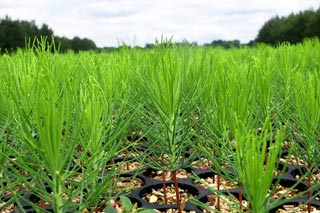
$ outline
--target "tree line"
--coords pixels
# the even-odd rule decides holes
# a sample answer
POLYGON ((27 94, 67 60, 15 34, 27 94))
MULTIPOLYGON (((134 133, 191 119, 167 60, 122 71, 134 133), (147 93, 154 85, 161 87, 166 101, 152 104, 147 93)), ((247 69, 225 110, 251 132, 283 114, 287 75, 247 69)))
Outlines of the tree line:
MULTIPOLYGON (((116 51, 126 46, 126 48, 131 48, 148 49, 153 48, 157 45, 153 44, 147 43, 144 48, 136 46, 134 47, 127 46, 124 44, 118 47, 104 47, 98 48, 95 43, 91 40, 87 38, 82 39, 76 36, 72 39, 68 39, 67 37, 63 37, 55 36, 53 31, 47 24, 43 24, 39 29, 34 20, 28 21, 13 20, 9 17, 7 15, 4 19, 0 19, 0 53, 12 52, 20 48, 22 49, 26 47, 27 44, 35 41, 39 41, 43 38, 45 38, 47 43, 50 44, 54 43, 55 47, 62 53, 72 50, 76 53, 80 51, 93 50, 97 52, 102 52, 100 51, 109 52, 116 51)), ((211 47, 221 47, 223 48, 240 47, 240 40, 225 41, 227 40, 215 40, 210 43, 207 43, 202 46, 211 47)), ((185 41, 180 43, 178 42, 170 44, 173 46, 182 46, 180 45, 198 46, 197 42, 190 42, 185 41)))
POLYGON ((296 14, 292 13, 288 16, 281 17, 277 16, 267 21, 262 27, 259 31, 257 38, 256 37, 255 42, 260 43, 265 43, 273 45, 276 45, 280 43, 287 42, 293 44, 298 43, 302 41, 306 38, 311 38, 315 37, 320 38, 320 7, 316 11, 312 10, 308 10, 300 12, 296 14))
MULTIPOLYGON (((241 44, 239 40, 233 40, 229 41, 221 40, 215 40, 210 43, 207 43, 202 46, 213 47, 220 47, 224 48, 239 47, 244 45, 251 46, 257 43, 264 43, 274 45, 285 42, 288 42, 294 44, 301 42, 304 38, 320 37, 320 7, 316 11, 312 10, 303 11, 296 14, 292 13, 288 16, 281 17, 275 16, 266 22, 259 31, 257 37, 247 44, 241 44)), ((0 19, 0 52, 12 52, 19 48, 23 48, 26 46, 26 42, 31 42, 44 36, 50 44, 53 42, 60 52, 65 52, 69 50, 76 52, 89 50, 102 51, 115 51, 122 48, 120 47, 108 47, 98 48, 94 42, 87 38, 81 38, 77 36, 71 39, 64 37, 55 36, 53 31, 47 24, 43 24, 39 29, 34 20, 28 21, 13 20, 7 16, 3 19, 0 19)), ((146 44, 145 49, 154 48, 155 44, 146 44)), ((192 42, 189 46, 197 46, 197 42, 192 42)), ((176 45, 181 45, 180 43, 176 43, 176 45)))
POLYGON ((19 48, 24 48, 28 42, 32 42, 36 40, 41 40, 41 36, 42 37, 46 38, 46 41, 51 44, 53 42, 60 52, 65 52, 69 50, 76 52, 88 50, 93 50, 97 49, 96 44, 91 40, 87 38, 81 38, 77 36, 71 39, 64 37, 55 36, 53 31, 47 24, 43 24, 39 29, 34 20, 28 21, 13 20, 9 17, 7 15, 4 19, 0 19, 0 52, 11 52, 16 50, 19 48))

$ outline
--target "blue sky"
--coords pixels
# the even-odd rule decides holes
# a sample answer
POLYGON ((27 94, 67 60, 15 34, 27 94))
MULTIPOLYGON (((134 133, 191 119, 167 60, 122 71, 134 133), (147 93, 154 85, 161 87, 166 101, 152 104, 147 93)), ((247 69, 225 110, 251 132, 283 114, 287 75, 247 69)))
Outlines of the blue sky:
POLYGON ((71 38, 75 36, 86 37, 93 40, 99 47, 108 46, 118 46, 118 44, 124 42, 130 45, 136 45, 143 46, 147 43, 153 43, 155 39, 162 36, 169 37, 173 36, 173 41, 181 41, 185 39, 191 42, 195 41, 200 44, 209 43, 213 40, 221 39, 228 40, 239 39, 243 44, 255 38, 259 30, 265 22, 276 15, 285 16, 293 12, 297 12, 308 9, 318 9, 320 5, 319 0, 23 0, 0 0, 0 17, 3 18, 6 14, 13 19, 28 20, 35 20, 37 25, 48 24, 54 32, 55 35, 71 38))

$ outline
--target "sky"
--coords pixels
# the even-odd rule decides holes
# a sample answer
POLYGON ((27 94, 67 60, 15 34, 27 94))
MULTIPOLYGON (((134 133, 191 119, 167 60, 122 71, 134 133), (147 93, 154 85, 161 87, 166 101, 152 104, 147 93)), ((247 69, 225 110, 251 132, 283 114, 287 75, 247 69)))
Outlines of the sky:
POLYGON ((320 0, 0 0, 0 18, 4 18, 7 14, 12 20, 34 20, 39 27, 44 23, 48 25, 57 36, 65 36, 71 39, 75 36, 82 38, 86 37, 94 41, 98 47, 117 46, 122 44, 143 46, 147 43, 154 43, 156 38, 172 38, 176 43, 185 40, 199 44, 210 43, 214 40, 238 40, 242 43, 246 43, 256 38, 259 30, 266 21, 276 16, 286 16, 290 14, 309 9, 317 10, 320 6, 320 0))

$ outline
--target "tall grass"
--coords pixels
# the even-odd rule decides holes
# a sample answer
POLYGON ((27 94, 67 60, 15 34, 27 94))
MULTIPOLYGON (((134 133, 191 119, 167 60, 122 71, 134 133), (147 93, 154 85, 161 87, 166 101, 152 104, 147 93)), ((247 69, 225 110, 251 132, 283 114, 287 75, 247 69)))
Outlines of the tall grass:
POLYGON ((187 154, 190 141, 188 136, 191 128, 190 121, 190 113, 196 105, 195 99, 196 89, 192 83, 197 79, 189 79, 190 63, 190 50, 185 47, 180 48, 168 49, 166 47, 169 43, 159 44, 154 51, 152 56, 147 59, 146 65, 142 67, 141 73, 136 72, 137 82, 140 86, 139 91, 143 92, 142 99, 137 99, 145 105, 141 107, 144 119, 139 121, 142 130, 150 140, 141 144, 145 153, 147 162, 146 164, 157 170, 161 170, 167 172, 172 172, 172 177, 174 181, 176 190, 177 201, 179 212, 182 212, 179 195, 176 174, 177 170, 187 167, 190 163, 190 158, 187 154), (190 90, 186 90, 187 85, 190 90))
MULTIPOLYGON (((110 166, 111 159, 123 152, 139 151, 138 159, 147 166, 173 173, 179 169, 190 166, 198 150, 214 163, 212 170, 219 175, 228 177, 239 183, 241 187, 248 187, 249 177, 252 167, 242 167, 248 150, 242 148, 249 145, 251 155, 265 158, 264 162, 273 162, 279 150, 278 145, 285 141, 296 147, 302 146, 296 143, 296 135, 303 139, 302 145, 307 149, 300 149, 295 152, 313 167, 318 158, 319 90, 319 52, 315 50, 320 47, 319 40, 307 40, 302 44, 293 46, 283 45, 276 48, 260 45, 255 48, 246 48, 225 50, 202 47, 175 46, 168 42, 158 42, 154 49, 142 50, 124 46, 118 51, 110 53, 100 53, 86 52, 75 54, 70 52, 62 55, 44 48, 45 41, 24 51, 20 50, 12 55, 4 55, 0 57, 0 102, 0 128, 2 173, 7 174, 6 179, 8 186, 16 184, 25 186, 23 190, 15 192, 11 201, 24 199, 23 194, 28 190, 36 194, 51 205, 56 212, 64 212, 70 209, 84 209, 88 207, 97 210, 98 206, 107 205, 108 201, 118 193, 114 189, 116 170, 104 172, 106 165, 110 166), (274 144, 277 153, 271 156, 261 153, 257 147, 264 146, 267 136, 274 135, 280 128, 279 137, 284 141, 274 144), (139 138, 146 137, 146 142, 129 143, 124 138, 139 131, 139 138), (221 167, 226 163, 239 169, 233 177, 221 167), (48 193, 44 187, 48 184, 53 193, 48 193), (82 178, 75 181, 75 176, 80 174, 82 178), (81 201, 73 203, 76 198, 81 201), (282 130, 284 123, 287 128, 282 130)), ((251 199, 252 207, 258 209, 266 204, 265 201, 251 199)), ((255 171, 267 172, 271 176, 270 169, 264 170, 264 165, 258 163, 255 171)), ((266 180, 264 189, 271 185, 266 180)))

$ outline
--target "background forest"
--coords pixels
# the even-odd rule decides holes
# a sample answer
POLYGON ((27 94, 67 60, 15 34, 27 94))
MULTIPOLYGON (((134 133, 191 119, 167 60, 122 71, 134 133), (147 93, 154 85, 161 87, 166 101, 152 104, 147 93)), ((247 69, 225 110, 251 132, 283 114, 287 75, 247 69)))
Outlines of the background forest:
MULTIPOLYGON (((277 45, 280 43, 287 42, 293 44, 300 43, 304 38, 320 37, 320 8, 315 11, 311 10, 302 11, 296 14, 293 13, 285 17, 274 17, 266 22, 259 31, 256 38, 247 44, 241 44, 239 40, 226 41, 224 40, 215 40, 210 43, 204 44, 204 46, 218 46, 226 48, 235 47, 239 47, 243 45, 253 46, 257 43, 264 43, 272 45, 277 45)), ((97 47, 94 41, 87 38, 81 38, 77 36, 71 39, 54 35, 53 31, 47 24, 43 24, 39 29, 34 20, 28 21, 13 20, 7 16, 0 20, 0 53, 15 51, 18 48, 25 48, 27 43, 35 41, 36 38, 47 37, 48 43, 51 43, 53 39, 60 52, 65 52, 69 50, 76 52, 90 50, 100 51, 103 50, 111 51, 117 49, 113 47, 97 47)), ((155 46, 152 44, 146 44, 144 48, 151 48, 155 46)), ((198 45, 194 42, 189 45, 198 45)))

